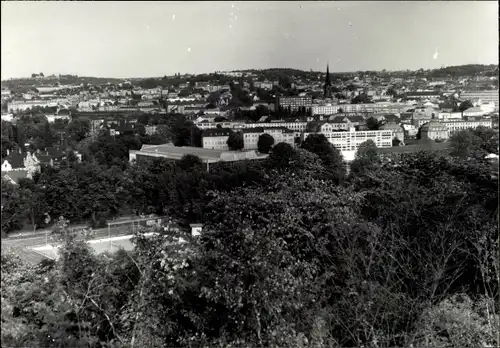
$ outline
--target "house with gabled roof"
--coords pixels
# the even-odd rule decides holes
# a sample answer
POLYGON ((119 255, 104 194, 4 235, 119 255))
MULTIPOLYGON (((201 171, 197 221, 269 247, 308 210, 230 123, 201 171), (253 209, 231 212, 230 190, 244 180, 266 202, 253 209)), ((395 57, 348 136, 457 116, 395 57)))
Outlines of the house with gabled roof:
POLYGON ((10 183, 14 185, 18 185, 21 179, 25 179, 30 178, 27 170, 20 170, 16 171, 4 172, 2 170, 1 175, 1 177, 10 183))

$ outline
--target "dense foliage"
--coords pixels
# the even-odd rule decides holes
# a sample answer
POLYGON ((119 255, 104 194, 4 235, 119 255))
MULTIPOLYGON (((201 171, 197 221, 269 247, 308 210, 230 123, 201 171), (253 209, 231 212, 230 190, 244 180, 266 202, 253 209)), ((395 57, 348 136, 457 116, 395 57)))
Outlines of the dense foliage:
MULTIPOLYGON (((364 144, 356 156, 362 170, 346 178, 340 153, 321 137, 308 137, 300 150, 282 142, 275 145, 266 161, 214 166, 208 173, 198 158, 187 156, 175 164, 158 159, 148 164, 101 164, 93 158, 83 163, 68 163, 60 169, 48 168, 22 187, 28 191, 41 186, 40 196, 52 216, 98 221, 100 217, 116 216, 122 209, 148 212, 166 213, 180 225, 179 231, 160 231, 149 238, 138 232, 133 251, 97 256, 83 238, 66 234, 67 222, 58 219, 55 231, 63 240, 59 260, 29 267, 11 254, 2 254, 2 342, 13 347, 201 347, 465 347, 498 346, 499 317, 498 299, 500 279, 498 251, 498 181, 491 178, 491 164, 479 155, 470 161, 469 152, 491 150, 491 137, 480 129, 466 148, 466 155, 424 152, 404 154, 392 162, 380 162, 371 143, 364 144), (187 224, 197 222, 204 223, 201 237, 192 237, 187 224)), ((2 206, 9 207, 11 222, 25 192, 11 187, 2 196, 2 206)))

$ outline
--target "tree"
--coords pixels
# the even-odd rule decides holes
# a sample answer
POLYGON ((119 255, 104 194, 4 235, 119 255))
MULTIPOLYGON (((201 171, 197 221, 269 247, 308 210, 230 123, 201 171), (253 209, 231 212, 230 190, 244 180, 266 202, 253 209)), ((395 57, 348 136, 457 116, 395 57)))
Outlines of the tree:
POLYGON ((302 148, 315 154, 319 156, 325 168, 327 168, 331 174, 331 178, 337 182, 341 182, 345 174, 345 170, 343 162, 343 158, 341 152, 330 143, 326 137, 322 134, 310 134, 305 140, 302 144, 302 148))
POLYGON ((260 135, 257 143, 258 151, 262 153, 269 153, 270 150, 274 144, 274 138, 270 135, 266 133, 265 133, 261 135, 260 135))
POLYGON ((464 130, 453 134, 449 140, 452 150, 451 155, 463 158, 467 158, 470 157, 481 160, 487 155, 492 153, 494 154, 498 154, 498 133, 491 128, 479 127, 477 128, 464 130))
POLYGON ((369 98, 366 94, 362 93, 364 94, 360 94, 353 98, 351 102, 353 104, 365 103, 369 103, 371 102, 369 98))
POLYGON ((358 174, 370 168, 374 165, 380 163, 380 159, 377 150, 376 144, 371 140, 367 140, 359 145, 358 149, 356 153, 355 160, 351 164, 351 170, 353 174, 358 174))
POLYGON ((227 141, 227 144, 230 150, 235 151, 241 150, 245 147, 244 146, 243 134, 239 132, 235 132, 231 131, 227 141))
POLYGON ((473 107, 473 105, 471 101, 469 100, 464 100, 459 106, 459 111, 463 113, 466 110, 473 107))
POLYGON ((367 118, 366 125, 369 130, 379 130, 380 126, 380 124, 378 120, 373 117, 367 118))
POLYGON ((77 142, 81 141, 82 140, 87 137, 90 131, 90 123, 88 120, 80 119, 75 119, 70 122, 67 129, 68 133, 71 138, 77 142))
POLYGON ((395 138, 397 137, 393 138, 392 142, 392 146, 399 146, 401 144, 401 140, 400 142, 399 138, 395 138))
POLYGON ((272 149, 270 154, 268 158, 268 165, 272 168, 280 170, 294 168, 297 163, 299 163, 299 156, 297 152, 293 148, 290 144, 286 143, 277 143, 272 149))
POLYGON ((43 138, 44 142, 44 146, 45 148, 54 146, 53 145, 53 135, 51 127, 49 122, 46 122, 44 125, 43 138))
POLYGON ((190 171, 194 169, 195 168, 200 168, 202 167, 202 163, 201 159, 197 156, 191 155, 187 154, 189 155, 184 155, 178 163, 177 162, 178 167, 185 171, 190 171))

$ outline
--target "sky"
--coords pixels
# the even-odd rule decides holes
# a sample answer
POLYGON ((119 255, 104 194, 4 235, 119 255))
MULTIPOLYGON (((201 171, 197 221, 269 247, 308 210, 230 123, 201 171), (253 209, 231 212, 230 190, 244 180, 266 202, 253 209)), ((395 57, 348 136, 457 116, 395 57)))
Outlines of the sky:
POLYGON ((103 2, 33 1, 27 2, 1 1, 1 79, 25 77, 35 73, 106 77, 153 77, 183 73, 206 73, 244 69, 289 68, 320 71, 329 63, 331 73, 362 70, 406 70, 429 69, 462 64, 498 64, 498 1, 401 1, 279 2, 180 2, 103 2))

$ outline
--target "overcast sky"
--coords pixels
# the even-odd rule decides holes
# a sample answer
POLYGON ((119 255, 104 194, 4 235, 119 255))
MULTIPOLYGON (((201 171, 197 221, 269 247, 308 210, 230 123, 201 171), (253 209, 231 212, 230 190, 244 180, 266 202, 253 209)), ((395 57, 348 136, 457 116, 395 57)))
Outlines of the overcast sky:
POLYGON ((1 21, 1 79, 28 76, 32 73, 57 74, 76 74, 82 76, 113 77, 144 77, 169 75, 175 73, 200 73, 218 70, 254 69, 283 67, 303 69, 324 70, 326 63, 330 62, 330 71, 424 69, 463 64, 498 64, 498 1, 346 2, 124 2, 2 2, 1 21))

